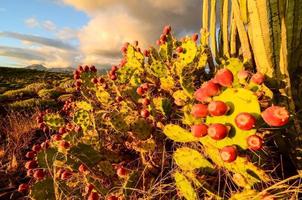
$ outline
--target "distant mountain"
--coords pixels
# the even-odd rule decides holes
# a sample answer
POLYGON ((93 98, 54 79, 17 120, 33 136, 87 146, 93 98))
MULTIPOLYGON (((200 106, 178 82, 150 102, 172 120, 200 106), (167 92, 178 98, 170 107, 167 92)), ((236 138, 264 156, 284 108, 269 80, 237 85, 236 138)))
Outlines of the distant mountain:
POLYGON ((34 64, 30 65, 24 68, 29 69, 40 71, 47 71, 47 68, 40 64, 34 64))
POLYGON ((28 69, 40 71, 56 72, 63 73, 69 73, 75 70, 74 69, 74 68, 69 67, 65 68, 55 67, 57 68, 48 68, 40 64, 32 64, 34 65, 30 65, 24 68, 28 69))

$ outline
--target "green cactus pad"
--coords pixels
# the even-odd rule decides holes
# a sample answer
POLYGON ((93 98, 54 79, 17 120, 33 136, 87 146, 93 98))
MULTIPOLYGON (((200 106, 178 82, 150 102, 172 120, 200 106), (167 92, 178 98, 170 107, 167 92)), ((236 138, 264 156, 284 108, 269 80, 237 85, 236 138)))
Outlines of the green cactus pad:
POLYGON ((130 130, 130 128, 128 124, 125 119, 126 116, 122 113, 120 113, 116 111, 110 113, 110 122, 113 128, 118 131, 124 132, 130 130))
POLYGON ((197 46, 195 42, 190 38, 186 38, 184 42, 182 42, 181 46, 184 50, 184 52, 179 54, 179 56, 177 62, 180 63, 180 67, 183 67, 191 63, 192 63, 196 56, 197 52, 197 46))
POLYGON ((159 97, 153 99, 153 103, 154 105, 157 110, 161 111, 161 113, 165 116, 169 116, 171 114, 172 108, 172 104, 170 100, 171 99, 159 97))
POLYGON ((169 35, 168 33, 167 38, 167 39, 165 43, 160 46, 159 53, 162 60, 167 61, 171 59, 173 50, 173 39, 170 33, 169 35))
POLYGON ((152 63, 150 64, 149 69, 151 73, 152 74, 157 77, 159 78, 164 77, 166 77, 169 73, 169 71, 166 65, 160 60, 152 59, 152 63))
POLYGON ((181 196, 185 197, 186 200, 197 200, 197 195, 194 188, 193 188, 191 183, 190 182, 186 177, 186 176, 181 173, 177 171, 176 171, 173 176, 174 176, 176 186, 179 191, 181 196))
POLYGON ((47 125, 52 128, 55 129, 57 129, 63 126, 64 126, 65 123, 63 118, 58 114, 54 113, 50 114, 46 114, 44 117, 44 120, 46 124, 47 125))
POLYGON ((184 106, 189 99, 190 99, 183 90, 177 90, 177 91, 173 93, 174 103, 179 106, 184 106))
POLYGON ((135 187, 138 183, 140 177, 140 173, 138 172, 132 172, 129 176, 125 182, 123 186, 123 191, 125 198, 125 199, 130 200, 131 199, 131 195, 132 193, 135 189, 135 187))
POLYGON ((198 138, 194 137, 190 132, 181 127, 177 125, 171 124, 169 124, 164 127, 163 132, 168 138, 176 142, 191 142, 198 141, 198 138))
POLYGON ((89 103, 85 101, 78 101, 77 103, 76 101, 76 106, 79 110, 92 111, 93 109, 92 105, 89 103))
POLYGON ((206 145, 205 152, 214 163, 220 167, 222 167, 234 173, 236 173, 241 174, 245 179, 246 177, 247 183, 251 186, 262 181, 267 182, 271 180, 269 176, 265 173, 265 171, 259 168, 252 163, 245 157, 238 156, 236 160, 230 163, 227 163, 222 160, 220 156, 219 149, 215 148, 215 147, 210 145, 206 145))
POLYGON ((196 69, 196 68, 189 65, 184 67, 179 75, 180 81, 179 79, 182 88, 183 90, 187 95, 188 96, 192 98, 194 93, 196 89, 194 85, 195 77, 194 73, 196 69))
POLYGON ((134 134, 135 136, 141 140, 145 140, 145 139, 149 138, 152 132, 152 128, 148 122, 144 119, 143 118, 139 118, 131 124, 131 130, 134 134))
POLYGON ((201 168, 204 169, 208 170, 213 170, 214 168, 214 166, 202 155, 197 151, 193 149, 186 147, 182 147, 184 148, 179 148, 174 152, 173 157, 177 165, 183 170, 192 170, 201 168))
POLYGON ((129 66, 136 69, 137 68, 141 68, 144 62, 144 55, 140 52, 135 49, 132 45, 128 45, 126 56, 127 60, 126 66, 129 66))
POLYGON ((56 199, 54 187, 54 183, 52 178, 46 178, 46 179, 35 183, 35 184, 32 185, 29 196, 30 196, 31 199, 36 200, 54 200, 56 199))
POLYGON ((74 146, 72 146, 68 152, 72 157, 76 159, 81 163, 85 163, 86 166, 92 167, 94 166, 103 159, 104 159, 104 156, 102 155, 91 146, 83 143, 79 143, 78 145, 74 146))
POLYGON ((48 149, 41 151, 37 154, 37 160, 39 167, 44 168, 50 168, 50 170, 53 166, 54 162, 56 159, 58 153, 57 149, 53 148, 48 148, 48 149))
POLYGON ((224 102, 231 107, 231 113, 227 115, 211 117, 209 115, 206 119, 206 124, 220 123, 232 126, 228 137, 222 140, 218 141, 213 140, 209 136, 203 137, 200 141, 204 144, 211 144, 219 148, 229 145, 237 145, 243 149, 247 149, 248 147, 246 140, 249 136, 256 133, 256 129, 246 130, 242 130, 237 127, 235 123, 235 118, 238 114, 242 112, 246 112, 251 114, 257 118, 259 117, 261 112, 259 103, 256 96, 250 91, 246 89, 240 88, 236 89, 232 88, 229 88, 224 91, 218 96, 214 97, 214 100, 219 100, 224 102))
POLYGON ((168 91, 169 91, 173 90, 175 86, 175 82, 173 78, 171 76, 168 76, 160 78, 160 85, 161 89, 168 91))
POLYGON ((92 125, 93 127, 93 123, 89 112, 85 110, 77 110, 74 114, 73 120, 76 124, 81 126, 84 131, 88 130, 92 125))
POLYGON ((110 104, 110 102, 112 99, 109 93, 106 91, 102 89, 101 90, 97 90, 96 92, 96 96, 98 100, 101 104, 106 105, 110 104))

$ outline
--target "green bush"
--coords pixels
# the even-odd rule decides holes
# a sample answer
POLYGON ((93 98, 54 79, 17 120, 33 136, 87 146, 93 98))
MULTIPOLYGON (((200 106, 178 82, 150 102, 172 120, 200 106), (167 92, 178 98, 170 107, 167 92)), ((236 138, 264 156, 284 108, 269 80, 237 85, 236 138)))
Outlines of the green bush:
POLYGON ((34 83, 27 85, 25 88, 29 90, 37 93, 38 92, 43 89, 50 89, 50 85, 46 83, 34 83))
POLYGON ((60 95, 64 93, 65 92, 61 89, 55 88, 51 89, 43 89, 38 92, 38 96, 41 98, 48 99, 55 99, 59 97, 60 95))
POLYGON ((11 90, 7 91, 4 93, 3 94, 7 100, 10 100, 21 99, 34 97, 36 96, 36 92, 30 90, 26 88, 20 88, 22 89, 11 90))

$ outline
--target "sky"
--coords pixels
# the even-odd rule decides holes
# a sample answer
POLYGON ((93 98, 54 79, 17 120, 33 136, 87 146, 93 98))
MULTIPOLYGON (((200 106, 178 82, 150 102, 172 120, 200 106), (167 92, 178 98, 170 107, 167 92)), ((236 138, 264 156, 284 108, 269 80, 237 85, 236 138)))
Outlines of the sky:
POLYGON ((163 27, 169 23, 172 27, 173 31, 176 36, 180 37, 191 34, 195 32, 199 32, 201 15, 201 0, 0 0, 0 66, 19 67, 24 67, 33 64, 42 64, 46 67, 75 67, 80 64, 96 65, 98 68, 107 67, 111 65, 118 64, 122 56, 120 52, 121 46, 126 42, 132 42, 137 40, 143 49, 155 44, 156 39, 160 36, 163 27))

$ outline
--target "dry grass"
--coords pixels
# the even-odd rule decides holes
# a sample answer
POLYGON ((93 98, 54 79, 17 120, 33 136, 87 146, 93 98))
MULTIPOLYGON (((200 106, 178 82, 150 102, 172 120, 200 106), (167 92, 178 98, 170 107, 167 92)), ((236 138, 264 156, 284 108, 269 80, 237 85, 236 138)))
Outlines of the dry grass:
POLYGON ((1 144, 3 151, 3 157, 0 162, 0 168, 5 168, 10 167, 11 163, 16 157, 18 159, 22 158, 23 154, 22 150, 27 148, 31 141, 33 136, 32 131, 37 128, 36 120, 32 117, 32 113, 22 113, 10 111, 6 116, 1 119, 0 124, 1 144))

